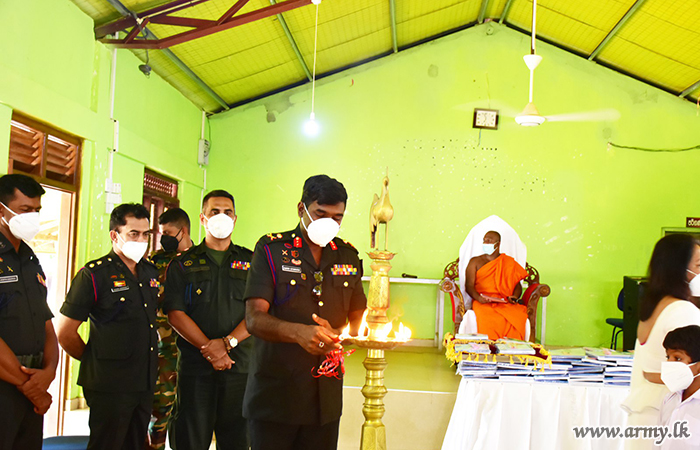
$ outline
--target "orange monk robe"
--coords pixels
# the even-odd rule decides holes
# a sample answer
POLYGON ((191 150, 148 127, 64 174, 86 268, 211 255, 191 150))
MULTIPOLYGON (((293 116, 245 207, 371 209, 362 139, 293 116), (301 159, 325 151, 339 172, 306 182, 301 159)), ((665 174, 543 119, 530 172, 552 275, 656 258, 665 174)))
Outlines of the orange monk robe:
MULTIPOLYGON (((522 340, 525 338, 525 324, 528 317, 526 307, 522 305, 507 303, 489 303, 483 304, 475 300, 472 305, 477 321, 477 328, 479 333, 488 334, 489 338, 493 340, 505 337, 522 340)), ((516 285, 528 275, 526 270, 510 256, 501 253, 499 257, 483 266, 476 273, 475 290, 482 295, 507 299, 507 297, 512 296, 516 285)))

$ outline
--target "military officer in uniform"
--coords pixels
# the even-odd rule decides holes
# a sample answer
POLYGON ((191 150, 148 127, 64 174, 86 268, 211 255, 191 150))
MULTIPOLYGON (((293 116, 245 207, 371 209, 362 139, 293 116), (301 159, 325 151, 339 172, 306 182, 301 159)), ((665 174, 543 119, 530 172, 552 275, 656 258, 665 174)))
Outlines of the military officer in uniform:
POLYGON ((325 175, 317 175, 305 181, 301 200, 296 207, 301 224, 292 231, 268 234, 260 239, 256 246, 246 289, 246 319, 250 331, 257 339, 244 405, 244 414, 249 419, 252 450, 329 450, 337 448, 338 430, 342 407, 342 380, 331 377, 314 377, 311 372, 319 367, 327 352, 339 348, 338 337, 341 329, 350 321, 351 333, 356 333, 366 306, 366 299, 361 282, 362 266, 357 250, 350 244, 336 237, 346 206, 347 192, 341 183, 325 175))
POLYGON ((167 426, 175 399, 177 361, 178 353, 176 343, 177 334, 173 332, 166 315, 162 312, 162 303, 164 299, 164 279, 167 266, 175 255, 192 247, 192 241, 190 235, 190 218, 182 208, 170 208, 159 216, 158 220, 161 236, 161 249, 155 252, 150 258, 151 262, 156 265, 159 272, 160 289, 158 298, 159 304, 157 319, 157 330, 159 338, 158 347, 158 376, 149 426, 149 439, 148 448, 154 450, 165 450, 167 426))
POLYGON ((0 412, 0 450, 38 450, 42 448, 43 416, 51 404, 51 397, 47 391, 55 375, 58 359, 58 345, 51 320, 53 316, 46 302, 47 291, 44 273, 35 254, 27 244, 39 231, 39 211, 41 207, 41 197, 45 192, 39 183, 26 175, 13 174, 0 177, 0 412))
POLYGON ((111 252, 103 257, 86 264, 74 278, 61 310, 62 316, 58 329, 59 342, 69 355, 81 361, 78 382, 81 386, 90 409, 89 425, 91 431, 87 450, 131 450, 143 448, 146 438, 158 368, 156 321, 157 296, 159 288, 158 271, 145 257, 151 232, 148 212, 143 205, 130 203, 117 206, 111 213, 110 222, 111 252), (90 326, 89 340, 86 344, 78 333, 78 326, 89 319, 90 326))
POLYGON ((252 251, 230 242, 236 220, 234 197, 224 190, 214 190, 204 197, 199 221, 206 228, 206 236, 203 242, 174 258, 167 269, 166 276, 164 309, 172 326, 179 335, 177 342, 180 352, 176 401, 168 430, 170 446, 175 450, 208 450, 215 431, 218 450, 248 450, 247 422, 242 415, 242 405, 252 344, 245 323, 245 307, 243 296, 252 251))

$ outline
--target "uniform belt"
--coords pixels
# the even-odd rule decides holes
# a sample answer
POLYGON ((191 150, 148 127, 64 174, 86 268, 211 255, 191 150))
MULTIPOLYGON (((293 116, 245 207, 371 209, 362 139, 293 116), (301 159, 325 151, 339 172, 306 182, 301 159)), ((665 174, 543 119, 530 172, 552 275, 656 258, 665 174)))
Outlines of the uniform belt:
POLYGON ((20 364, 25 367, 35 369, 39 369, 43 368, 43 351, 35 354, 29 355, 16 355, 17 358, 20 364))

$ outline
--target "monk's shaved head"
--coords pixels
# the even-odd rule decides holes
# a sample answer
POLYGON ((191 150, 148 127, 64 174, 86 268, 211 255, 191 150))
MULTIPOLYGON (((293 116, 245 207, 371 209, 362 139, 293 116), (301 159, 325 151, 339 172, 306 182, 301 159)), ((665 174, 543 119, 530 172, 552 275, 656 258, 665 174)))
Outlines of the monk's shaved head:
POLYGON ((497 243, 501 241, 501 236, 498 232, 494 231, 490 231, 486 233, 484 237, 484 241, 488 240, 492 243, 497 243))

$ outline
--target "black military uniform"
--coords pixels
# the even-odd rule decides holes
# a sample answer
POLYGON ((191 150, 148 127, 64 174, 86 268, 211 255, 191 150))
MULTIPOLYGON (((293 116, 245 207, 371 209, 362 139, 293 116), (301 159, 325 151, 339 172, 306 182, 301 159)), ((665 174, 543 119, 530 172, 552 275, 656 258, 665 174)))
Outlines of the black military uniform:
MULTIPOLYGON (((295 230, 283 233, 269 234, 261 238, 257 243, 245 294, 245 299, 262 298, 270 303, 269 314, 285 321, 310 325, 316 325, 312 318, 313 313, 327 320, 333 328, 342 328, 347 322, 350 312, 365 310, 366 299, 361 282, 362 265, 355 247, 336 237, 323 250, 320 265, 316 264, 313 255, 298 226, 295 230)), ((337 426, 342 410, 342 380, 323 376, 318 378, 312 377, 312 369, 316 369, 325 358, 308 353, 296 343, 274 343, 256 338, 255 356, 251 368, 244 406, 244 414, 250 420, 296 425, 330 426, 328 432, 335 435, 325 439, 319 435, 320 442, 313 447, 319 449, 328 448, 322 443, 330 441, 333 448, 337 439, 337 426)), ((274 443, 276 428, 268 426, 270 432, 262 436, 253 436, 253 441, 274 443)), ((263 443, 262 448, 273 448, 263 443)), ((277 427, 282 434, 284 427, 277 427)))
POLYGON ((159 285, 157 268, 144 258, 136 266, 138 276, 134 276, 117 254, 113 251, 104 257, 90 262, 78 272, 72 283, 61 310, 62 314, 73 319, 83 321, 90 319, 90 336, 81 359, 78 382, 83 388, 86 400, 91 409, 89 422, 91 431, 88 449, 133 449, 142 448, 145 441, 157 373, 157 346, 156 319, 157 297, 159 285))
MULTIPOLYGON (((15 354, 24 367, 39 369, 43 367, 43 353, 46 337, 45 331, 46 321, 53 317, 46 301, 47 291, 44 273, 36 256, 29 246, 22 241, 17 252, 6 237, 0 232, 0 337, 15 354)), ((14 385, 0 380, 0 449, 42 449, 43 417, 33 411, 34 406, 14 385)))
MULTIPOLYGON (((168 430, 171 448, 189 450, 208 449, 211 443, 212 431, 216 432, 218 449, 248 449, 247 423, 242 414, 242 406, 252 345, 251 339, 243 340, 228 354, 235 363, 230 370, 218 371, 202 356, 200 350, 179 336, 176 343, 181 354, 178 363, 178 382, 176 400, 168 430)), ((231 243, 220 265, 208 254, 206 243, 202 243, 175 257, 169 266, 166 275, 164 312, 176 310, 185 312, 209 339, 223 338, 233 331, 245 318, 245 306, 243 296, 252 253, 249 249, 231 243)))

